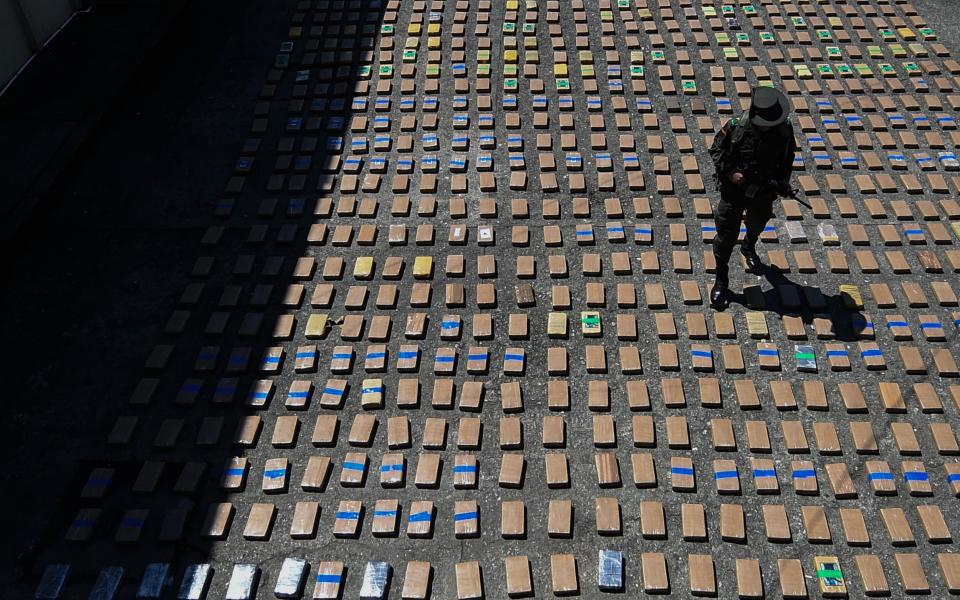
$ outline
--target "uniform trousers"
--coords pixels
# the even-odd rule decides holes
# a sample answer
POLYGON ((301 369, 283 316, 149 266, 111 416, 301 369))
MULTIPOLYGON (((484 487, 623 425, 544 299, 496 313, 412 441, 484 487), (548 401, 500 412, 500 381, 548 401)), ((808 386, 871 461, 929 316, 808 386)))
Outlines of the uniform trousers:
POLYGON ((777 198, 775 193, 758 194, 755 198, 751 199, 744 196, 742 189, 725 187, 721 191, 721 198, 714 211, 716 234, 712 244, 718 273, 725 275, 733 247, 739 236, 741 222, 746 225, 746 245, 753 247, 773 213, 773 204, 777 198))

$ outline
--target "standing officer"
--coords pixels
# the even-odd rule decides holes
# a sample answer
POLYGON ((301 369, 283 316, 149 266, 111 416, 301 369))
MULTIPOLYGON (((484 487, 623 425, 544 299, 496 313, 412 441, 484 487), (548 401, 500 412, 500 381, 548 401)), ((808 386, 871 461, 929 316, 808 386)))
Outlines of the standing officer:
POLYGON ((715 168, 715 177, 721 193, 721 199, 715 210, 716 235, 713 242, 713 250, 716 261, 716 279, 710 294, 711 305, 716 308, 724 306, 728 283, 728 264, 733 246, 738 238, 742 219, 746 227, 746 238, 740 249, 751 272, 762 268, 762 263, 755 250, 756 241, 772 215, 773 203, 779 194, 789 195, 789 180, 796 149, 793 127, 788 120, 789 104, 787 98, 776 89, 764 87, 753 88, 751 104, 748 114, 728 121, 716 135, 710 152, 715 168))

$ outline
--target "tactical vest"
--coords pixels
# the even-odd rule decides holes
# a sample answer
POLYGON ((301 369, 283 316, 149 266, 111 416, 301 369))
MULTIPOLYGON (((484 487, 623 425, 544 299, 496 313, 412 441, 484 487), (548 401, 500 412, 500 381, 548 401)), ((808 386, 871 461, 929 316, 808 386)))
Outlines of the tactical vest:
MULTIPOLYGON (((729 164, 734 165, 748 175, 760 174, 769 177, 770 173, 764 173, 765 169, 757 159, 756 149, 760 141, 759 136, 749 135, 751 131, 749 114, 745 114, 736 124, 732 134, 729 155, 729 164)), ((789 139, 792 134, 792 129, 787 120, 774 128, 775 133, 779 136, 782 143, 783 156, 781 160, 785 160, 789 144, 789 139)))

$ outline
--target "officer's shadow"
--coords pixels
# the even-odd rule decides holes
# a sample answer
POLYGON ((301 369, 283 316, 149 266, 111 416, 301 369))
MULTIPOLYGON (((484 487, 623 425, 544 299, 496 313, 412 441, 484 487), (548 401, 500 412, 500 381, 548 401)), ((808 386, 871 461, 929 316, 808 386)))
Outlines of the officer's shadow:
MULTIPOLYGON (((866 317, 858 310, 849 308, 853 303, 846 293, 826 294, 820 287, 801 284, 792 281, 781 271, 772 265, 764 264, 761 271, 751 274, 759 277, 755 285, 748 279, 743 292, 728 291, 727 296, 728 304, 738 303, 751 310, 774 312, 782 318, 784 315, 800 317, 805 325, 812 326, 815 318, 825 318, 831 320, 833 340, 848 342, 861 340, 860 334, 868 325, 866 317), (764 278, 773 287, 762 290, 764 278)), ((816 337, 815 331, 811 337, 816 337)))

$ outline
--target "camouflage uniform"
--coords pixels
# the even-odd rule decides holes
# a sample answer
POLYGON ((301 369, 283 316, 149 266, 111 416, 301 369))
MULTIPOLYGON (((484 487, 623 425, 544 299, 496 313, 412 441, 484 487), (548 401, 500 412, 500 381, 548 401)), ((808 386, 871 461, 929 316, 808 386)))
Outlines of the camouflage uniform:
POLYGON ((748 118, 730 119, 716 135, 710 152, 716 171, 716 178, 722 196, 714 212, 716 231, 713 247, 718 274, 725 276, 729 259, 743 220, 747 231, 745 247, 752 248, 773 212, 773 203, 777 197, 776 189, 770 182, 788 180, 797 148, 792 125, 788 121, 762 132, 750 125, 748 118), (744 174, 745 180, 742 185, 736 185, 729 181, 730 174, 738 171, 744 174))

